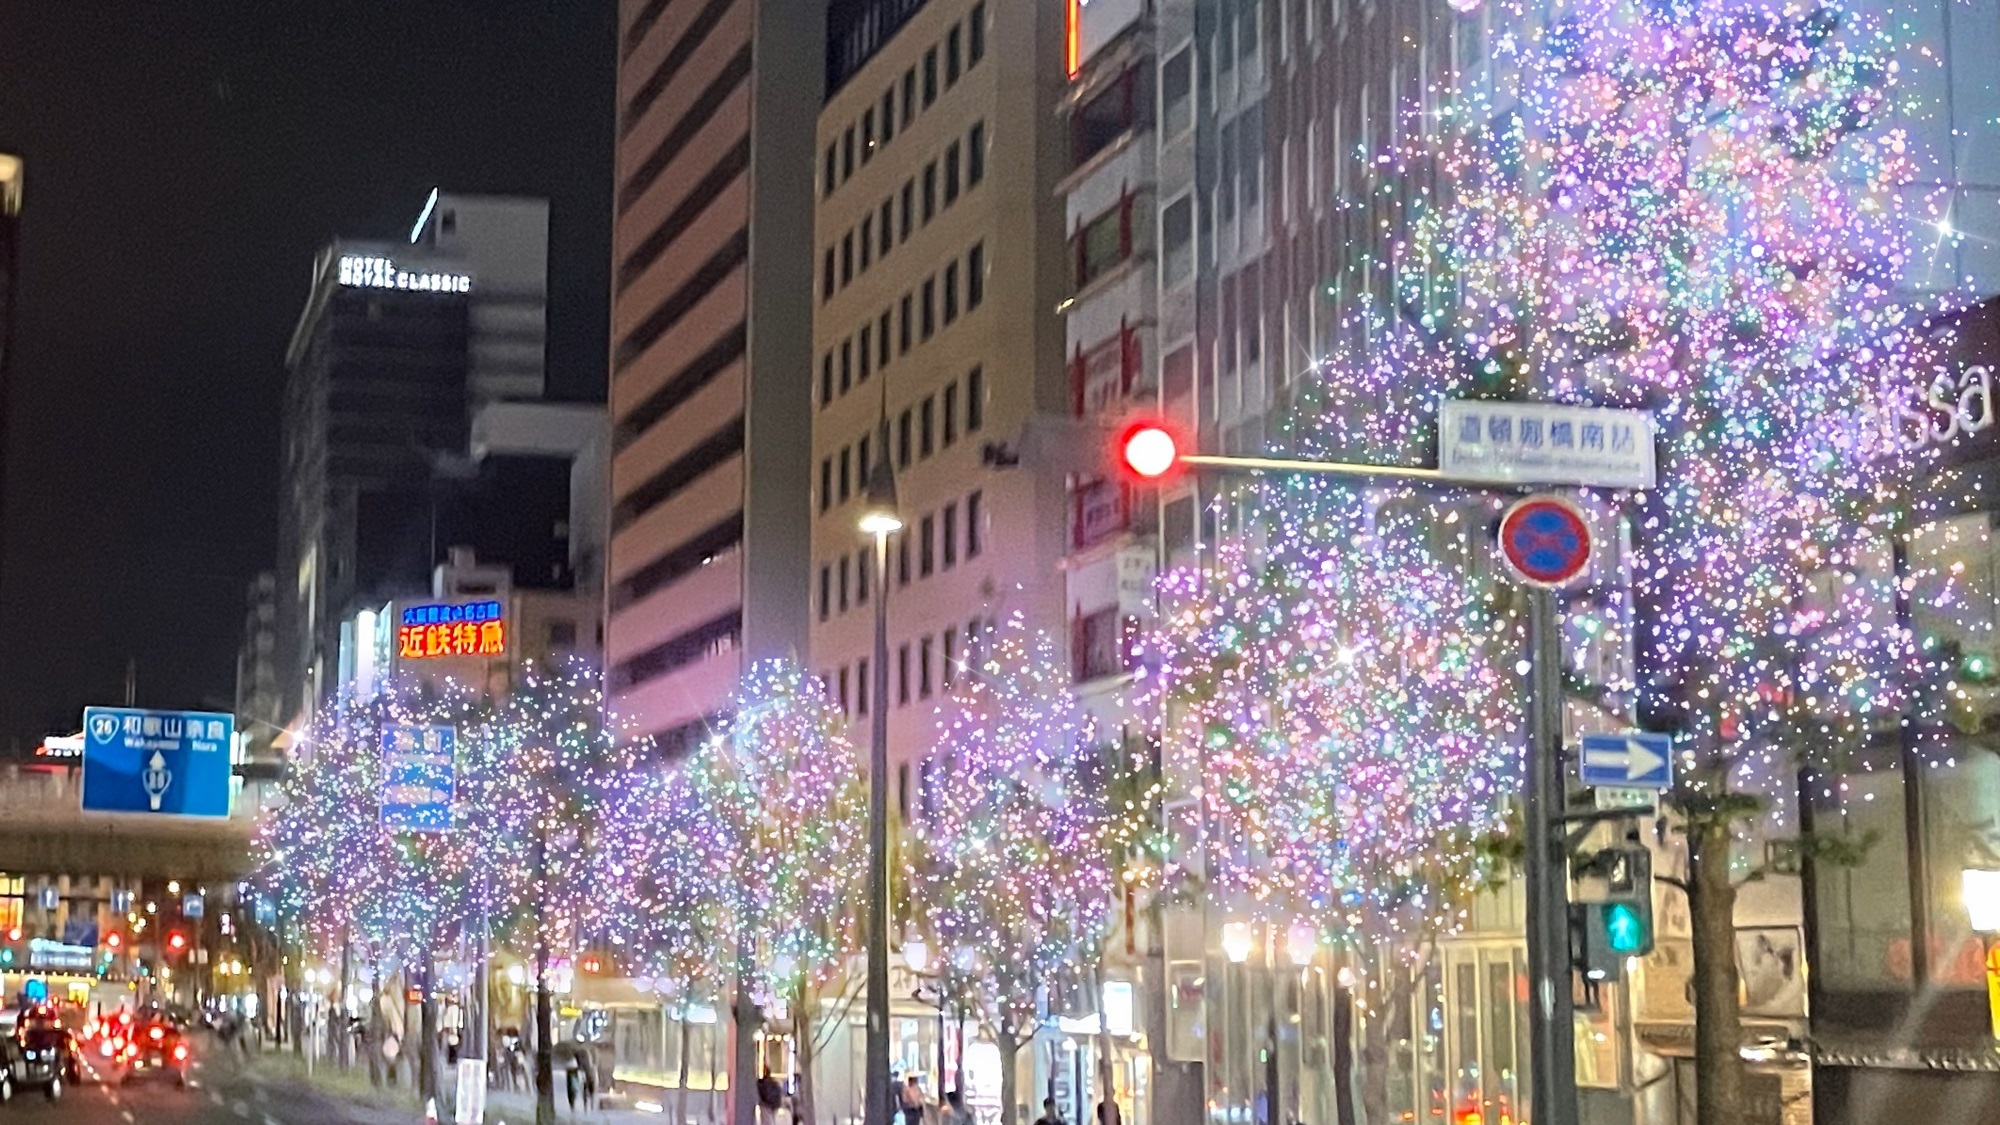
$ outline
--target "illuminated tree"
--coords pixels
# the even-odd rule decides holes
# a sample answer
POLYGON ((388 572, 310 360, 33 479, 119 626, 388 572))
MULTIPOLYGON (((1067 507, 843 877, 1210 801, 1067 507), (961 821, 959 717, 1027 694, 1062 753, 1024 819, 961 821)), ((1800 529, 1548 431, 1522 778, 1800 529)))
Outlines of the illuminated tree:
POLYGON ((1555 10, 1524 3, 1493 4, 1489 63, 1453 92, 1450 130, 1384 160, 1409 221, 1403 239, 1368 267, 1393 279, 1394 309, 1361 304, 1323 379, 1328 406, 1306 425, 1308 446, 1362 459, 1420 461, 1440 398, 1522 399, 1647 408, 1656 420, 1660 486, 1641 497, 1602 497, 1631 515, 1630 594, 1612 597, 1639 655, 1636 683, 1596 685, 1596 703, 1679 738, 1679 783, 1670 800, 1686 823, 1694 928, 1701 1114, 1704 1123, 1737 1121, 1742 1101, 1728 850, 1745 822, 1762 812, 1805 707, 1817 745, 1864 738, 1870 724, 1903 708, 1908 638, 1859 607, 1888 595, 1867 580, 1888 528, 1867 514, 1890 497, 1898 466, 1891 434, 1854 420, 1878 415, 1889 387, 1932 362, 1916 339, 1918 317, 1896 303, 1909 243, 1923 212, 1917 155, 1891 121, 1897 67, 1923 63, 1835 4, 1789 0, 1587 0, 1555 10), (1832 599, 1808 596, 1818 577, 1832 574, 1832 599))
POLYGON ((917 843, 911 874, 915 901, 948 959, 959 949, 973 951, 967 963, 953 965, 969 982, 1000 1049, 1003 1106, 1015 1106, 1018 1051, 1035 1034, 1038 994, 1075 961, 1091 955, 1106 926, 1112 885, 1105 833, 1110 820, 1104 786, 1095 783, 1101 758, 1093 730, 1068 683, 1067 666, 1052 640, 1015 615, 1000 625, 976 674, 961 677, 940 716, 936 734, 936 776, 950 779, 925 794, 930 810, 917 843))
POLYGON ((684 767, 703 839, 690 838, 721 896, 716 906, 737 996, 738 1051, 732 1088, 740 1098, 753 1095, 756 1077, 750 1049, 760 1000, 783 999, 794 1016, 799 1054, 798 1114, 812 1120, 815 1051, 839 1010, 829 1011, 821 996, 857 945, 859 908, 864 893, 866 804, 860 787, 861 765, 841 711, 828 697, 823 684, 788 661, 760 662, 747 672, 718 731, 684 767))

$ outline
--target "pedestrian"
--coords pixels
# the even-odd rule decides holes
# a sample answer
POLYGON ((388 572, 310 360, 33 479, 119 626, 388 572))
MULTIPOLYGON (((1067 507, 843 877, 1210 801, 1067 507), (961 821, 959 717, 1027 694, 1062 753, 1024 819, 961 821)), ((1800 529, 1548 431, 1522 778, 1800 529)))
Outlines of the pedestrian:
POLYGON ((1097 1125, 1122 1125, 1122 1116, 1115 1100, 1107 1099, 1099 1102, 1096 1111, 1097 1125))
POLYGON ((946 1094, 947 1112, 944 1125, 971 1125, 972 1120, 963 1103, 961 1092, 955 1089, 946 1094))
POLYGON ((925 1100, 916 1075, 911 1075, 906 1078, 906 1082, 901 1094, 901 1105, 905 1125, 922 1125, 925 1108, 925 1100))
POLYGON ((596 1075, 597 1067, 594 1050, 582 1053, 581 1064, 584 1106, 587 1112, 595 1112, 597 1105, 598 1084, 596 1075))
POLYGON ((580 1070, 577 1055, 572 1051, 568 1058, 566 1066, 566 1090, 568 1103, 573 1116, 575 1113, 581 1086, 580 1070))
POLYGON ((1064 1125, 1054 1098, 1045 1098, 1043 1102, 1043 1115, 1037 1120, 1036 1125, 1064 1125))
POLYGON ((757 1084, 760 1125, 776 1125, 778 1111, 782 1108, 784 1100, 784 1091, 782 1085, 772 1074, 767 1063, 757 1084))

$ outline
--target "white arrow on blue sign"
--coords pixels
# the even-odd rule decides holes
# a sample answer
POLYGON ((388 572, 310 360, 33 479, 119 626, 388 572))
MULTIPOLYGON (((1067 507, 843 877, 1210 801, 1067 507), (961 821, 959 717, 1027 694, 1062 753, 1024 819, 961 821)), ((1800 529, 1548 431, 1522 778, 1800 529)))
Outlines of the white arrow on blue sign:
POLYGON ((1666 789, 1672 786, 1672 755, 1670 738, 1662 734, 1632 732, 1617 734, 1587 734, 1583 736, 1579 778, 1585 786, 1666 789))

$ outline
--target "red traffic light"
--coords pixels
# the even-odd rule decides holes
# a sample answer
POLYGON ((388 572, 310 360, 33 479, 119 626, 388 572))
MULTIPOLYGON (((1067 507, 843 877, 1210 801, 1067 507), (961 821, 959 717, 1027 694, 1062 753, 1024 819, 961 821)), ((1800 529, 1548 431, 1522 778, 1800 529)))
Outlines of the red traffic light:
POLYGON ((1182 464, 1178 438, 1168 429, 1155 422, 1139 422, 1127 428, 1119 440, 1118 453, 1124 469, 1139 480, 1153 482, 1164 478, 1182 464))
POLYGON ((106 934, 104 944, 109 948, 114 950, 120 947, 122 940, 120 935, 114 931, 106 934))
POLYGON ((183 950, 187 946, 186 938, 181 933, 176 931, 169 935, 168 943, 171 950, 177 953, 183 950))

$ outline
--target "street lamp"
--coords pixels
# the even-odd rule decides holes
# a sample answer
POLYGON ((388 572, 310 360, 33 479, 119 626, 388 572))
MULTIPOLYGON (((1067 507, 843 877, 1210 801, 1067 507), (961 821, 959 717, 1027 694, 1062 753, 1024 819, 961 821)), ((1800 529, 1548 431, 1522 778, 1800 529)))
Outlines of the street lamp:
POLYGON ((888 643, 887 639, 888 567, 888 537, 902 530, 891 458, 889 429, 885 413, 880 422, 875 463, 869 466, 864 506, 857 526, 874 539, 875 623, 869 777, 867 964, 864 1075, 866 1125, 887 1125, 892 1111, 889 1099, 889 964, 887 806, 888 643))
MULTIPOLYGON (((933 989, 938 1014, 936 1055, 937 1067, 933 1080, 934 1094, 943 1103, 943 1085, 946 1060, 945 1029, 946 1000, 941 981, 933 989)), ((926 942, 920 937, 910 937, 905 940, 902 951, 905 962, 914 975, 921 977, 930 962, 930 951, 926 942)), ((923 1001, 923 987, 919 986, 915 994, 916 999, 923 1001)))
POLYGON ((1981 935, 1989 997, 1989 1018, 1993 1037, 2000 1041, 2000 870, 1967 868, 1962 873, 1962 898, 1971 928, 1981 935))

